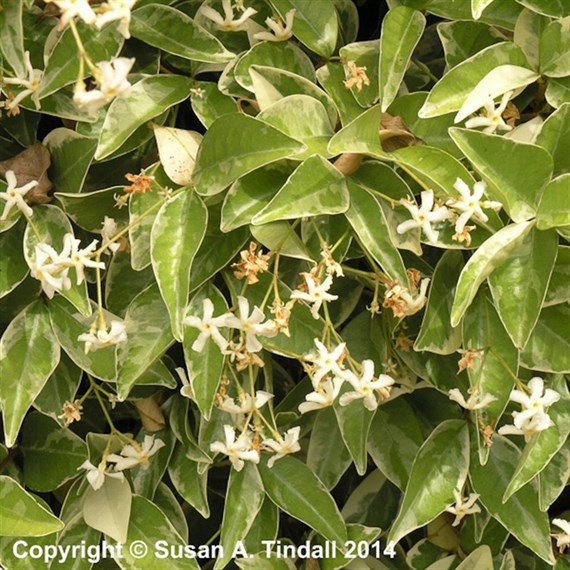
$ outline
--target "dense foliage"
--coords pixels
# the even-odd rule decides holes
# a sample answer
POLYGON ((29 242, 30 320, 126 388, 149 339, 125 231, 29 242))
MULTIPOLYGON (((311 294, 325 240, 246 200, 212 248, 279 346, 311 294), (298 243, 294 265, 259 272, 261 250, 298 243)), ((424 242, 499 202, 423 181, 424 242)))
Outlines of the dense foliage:
POLYGON ((569 568, 570 518, 560 500, 570 475, 569 313, 570 213, 570 4, 561 0, 390 0, 386 2, 337 0, 5 0, 0 1, 1 88, 0 147, 0 278, 1 338, 0 401, 4 434, 0 449, 0 562, 4 568, 239 568, 516 569, 569 568), (104 537, 114 547, 101 562, 94 553, 104 537))

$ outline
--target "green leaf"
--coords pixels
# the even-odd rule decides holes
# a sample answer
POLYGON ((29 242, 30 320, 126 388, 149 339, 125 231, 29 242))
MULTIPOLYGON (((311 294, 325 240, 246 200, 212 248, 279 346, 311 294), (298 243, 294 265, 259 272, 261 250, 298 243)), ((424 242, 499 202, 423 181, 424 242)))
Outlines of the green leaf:
POLYGON ((208 212, 200 197, 187 189, 163 204, 154 221, 151 233, 151 256, 153 268, 160 292, 168 310, 173 334, 178 341, 182 340, 182 321, 188 300, 192 263, 204 237, 207 224, 208 212))
POLYGON ((449 286, 458 282, 459 276, 464 265, 462 255, 455 251, 447 251, 442 257, 438 263, 432 278, 426 310, 424 314, 420 331, 414 344, 414 350, 419 351, 425 350, 439 354, 452 354, 460 347, 462 339, 459 327, 451 327, 450 322, 454 290, 449 286))
POLYGON ((249 73, 253 90, 261 111, 283 98, 292 95, 307 95, 317 100, 324 105, 332 126, 336 125, 338 113, 332 98, 312 81, 285 69, 260 65, 251 65, 249 73))
POLYGON ((396 96, 410 61, 412 54, 422 35, 426 24, 425 16, 421 12, 405 6, 399 6, 391 9, 382 21, 382 28, 380 44, 379 81, 381 107, 382 111, 386 111, 396 96))
POLYGON ((450 68, 454 67, 478 53, 484 49, 499 42, 504 41, 504 37, 494 28, 490 26, 479 22, 465 21, 458 21, 444 22, 437 24, 437 32, 444 49, 447 66, 450 68))
POLYGON ((556 260, 543 306, 548 306, 566 302, 570 302, 570 247, 566 246, 558 246, 558 251, 556 260))
MULTIPOLYGON (((491 3, 482 14, 480 20, 486 23, 508 30, 513 31, 516 20, 522 8, 515 0, 501 0, 503 1, 491 3)), ((451 3, 445 0, 429 0, 428 11, 429 12, 450 20, 472 20, 471 2, 455 2, 451 3)))
POLYGON ((552 155, 554 162, 554 167, 553 176, 557 177, 562 174, 570 172, 570 104, 566 103, 561 106, 545 120, 539 133, 536 139, 536 144, 546 149, 552 155))
POLYGON ((270 0, 284 22, 286 13, 295 8, 295 14, 293 28, 293 33, 296 38, 314 52, 326 58, 330 57, 335 49, 337 42, 338 27, 337 14, 332 0, 322 0, 317 4, 300 0, 270 0))
POLYGON ((557 377, 550 386, 561 395, 561 399, 548 408, 548 414, 554 423, 551 427, 534 435, 526 445, 503 497, 503 500, 507 500, 520 489, 546 468, 549 463, 562 447, 570 434, 570 396, 566 382, 563 377, 557 377))
POLYGON ((262 481, 256 466, 248 462, 241 471, 231 470, 225 497, 224 512, 221 528, 221 534, 220 545, 222 549, 223 555, 217 558, 214 568, 216 570, 223 568, 230 562, 236 544, 244 539, 255 520, 263 502, 265 494, 262 481))
POLYGON ((508 225, 500 230, 487 240, 473 255, 462 270, 456 289, 451 315, 451 326, 457 326, 466 310, 471 303, 479 287, 487 277, 509 257, 510 253, 522 243, 525 237, 532 229, 534 225, 534 221, 508 225))
POLYGON ((27 76, 27 71, 24 64, 24 33, 22 17, 23 9, 23 0, 16 0, 4 6, 0 18, 0 33, 3 40, 0 44, 2 53, 5 59, 12 68, 16 76, 21 78, 27 76))
POLYGON ((437 426, 419 450, 414 462, 401 507, 387 540, 397 542, 412 531, 433 520, 455 502, 453 491, 462 489, 469 469, 469 438, 468 427, 463 420, 446 420, 437 426))
POLYGON ((102 129, 95 157, 98 161, 110 155, 119 148, 138 127, 162 113, 171 107, 187 99, 192 85, 192 79, 176 75, 157 75, 143 78, 113 100, 108 109, 102 129))
POLYGON ((287 42, 258 42, 251 49, 241 56, 237 62, 233 71, 234 77, 238 84, 249 91, 254 91, 254 87, 250 73, 251 66, 269 66, 293 73, 314 82, 316 78, 313 65, 309 57, 297 46, 293 43, 287 42))
POLYGON ((538 474, 539 500, 540 510, 546 512, 549 508, 562 493, 570 480, 570 439, 567 439, 565 443, 553 457, 543 470, 538 474))
POLYGON ((284 221, 278 221, 265 224, 261 226, 250 226, 251 235, 264 246, 270 250, 274 250, 278 249, 281 255, 309 261, 313 261, 310 252, 303 242, 288 222, 284 221))
POLYGON ((459 110, 469 95, 486 75, 495 68, 501 65, 512 65, 524 67, 528 67, 528 63, 522 50, 510 42, 503 42, 488 47, 461 63, 446 73, 436 84, 432 89, 419 113, 420 118, 430 118, 459 110))
MULTIPOLYGON (((465 350, 480 351, 480 357, 474 358, 472 367, 467 369, 471 388, 476 389, 481 399, 486 395, 494 396, 495 400, 491 402, 483 409, 474 411, 478 423, 481 422, 485 425, 494 425, 501 417, 508 402, 513 385, 511 373, 516 375, 518 371, 518 353, 499 318, 495 307, 488 296, 481 291, 476 297, 466 313, 463 325, 463 345, 465 350)), ((481 434, 477 431, 480 459, 482 465, 487 461, 489 450, 482 439, 481 434)))
POLYGON ((185 514, 177 498, 171 488, 161 481, 158 486, 152 502, 161 509, 161 510, 167 517, 178 533, 184 540, 188 540, 188 525, 185 514))
POLYGON ((362 244, 380 265, 390 279, 406 284, 408 280, 405 267, 400 254, 391 241, 385 216, 377 198, 365 189, 348 180, 351 204, 345 215, 362 244))
POLYGON ((513 342, 520 350, 524 347, 539 317, 555 262, 558 250, 557 249, 558 238, 555 232, 542 232, 532 229, 515 249, 511 250, 508 259, 494 270, 489 277, 489 282, 495 305, 503 323, 513 342), (517 284, 527 283, 527 287, 512 287, 517 284))
MULTIPOLYGON (((375 40, 355 42, 344 46, 339 50, 339 55, 342 63, 353 62, 358 67, 364 67, 370 84, 362 83, 359 84, 360 90, 356 84, 348 89, 360 107, 367 108, 378 102, 379 97, 378 86, 379 55, 380 45, 379 40, 375 40)), ((350 78, 351 74, 350 70, 345 67, 346 80, 350 78)), ((342 86, 346 89, 345 82, 342 86)))
MULTIPOLYGON (((40 86, 40 98, 42 99, 48 96, 69 84, 77 81, 80 73, 80 57, 70 56, 71 53, 75 53, 77 46, 75 38, 71 28, 67 27, 59 36, 49 55, 40 86)), ((78 21, 77 26, 83 46, 91 61, 95 64, 100 62, 112 60, 120 51, 124 42, 124 38, 118 31, 116 25, 108 26, 99 31, 95 26, 87 25, 78 21)))
MULTIPOLYGON (((224 365, 224 357, 218 345, 209 336, 204 347, 201 351, 192 350, 192 345, 201 333, 196 327, 184 326, 183 331, 183 344, 185 360, 189 374, 195 401, 204 419, 209 420, 211 412, 218 389, 224 365)), ((213 302, 215 316, 220 316, 228 311, 228 306, 221 292, 211 284, 207 284, 193 296, 188 307, 187 315, 203 318, 203 299, 209 299, 213 302)))
POLYGON ((514 31, 513 39, 514 43, 520 46, 526 54, 529 62, 535 70, 539 68, 539 43, 542 32, 549 22, 549 18, 545 17, 530 10, 524 9, 517 19, 514 31))
POLYGON ((91 527, 107 535, 118 542, 124 543, 127 539, 132 499, 132 493, 128 480, 105 476, 103 484, 97 491, 88 485, 83 501, 82 511, 85 522, 91 527))
MULTIPOLYGON (((50 205, 40 205, 35 207, 33 221, 36 232, 28 224, 24 236, 24 255, 30 267, 35 261, 35 246, 39 243, 46 243, 50 245, 59 253, 62 249, 65 234, 73 234, 72 226, 68 218, 60 208, 50 205)), ((88 316, 92 313, 88 297, 86 280, 78 286, 75 277, 75 270, 70 271, 71 288, 62 290, 60 294, 71 302, 83 315, 88 316)))
POLYGON ((10 477, 0 474, 0 535, 21 537, 30 536, 44 536, 63 530, 64 523, 56 517, 46 508, 40 502, 35 496, 29 493, 16 481, 10 477))
MULTIPOLYGON (((83 344, 78 342, 79 335, 88 333, 90 329, 93 319, 82 315, 67 301, 60 297, 54 297, 48 305, 51 323, 57 342, 77 366, 97 378, 109 381, 115 379, 115 351, 112 346, 85 354, 83 344)), ((104 313, 107 324, 113 320, 118 320, 116 316, 105 311, 104 313)))
POLYGON ((50 177, 53 182, 58 194, 63 193, 77 193, 82 191, 87 172, 92 162, 97 144, 96 140, 81 135, 67 128, 58 128, 50 132, 45 138, 43 143, 48 149, 51 155, 50 177))
POLYGON ((351 456, 343 441, 336 416, 332 408, 324 408, 317 413, 311 432, 306 461, 307 465, 329 490, 335 487, 352 462, 351 456))
POLYGON ((218 118, 225 114, 235 113, 238 109, 236 102, 233 98, 226 95, 219 90, 217 84, 209 82, 201 82, 196 85, 195 90, 191 94, 191 104, 194 112, 202 124, 207 128, 218 118), (199 92, 201 88, 204 93, 199 92))
POLYGON ((489 186, 488 190, 491 195, 502 203, 506 211, 514 222, 522 222, 535 216, 544 188, 551 178, 553 167, 552 157, 541 147, 522 143, 503 137, 465 129, 452 128, 449 133, 455 142, 489 186))
POLYGON ((345 180, 342 174, 320 155, 314 155, 306 160, 297 168, 270 202, 252 218, 252 224, 261 225, 272 221, 295 219, 308 216, 345 213, 349 206, 349 198, 345 180))
POLYGON ((241 113, 224 115, 216 120, 207 131, 198 153, 196 167, 194 173, 194 183, 199 194, 206 195, 217 194, 238 178, 260 167, 297 153, 303 150, 304 146, 269 125, 241 113))
POLYGON ((4 433, 6 446, 11 447, 15 444, 24 416, 56 367, 60 358, 60 347, 52 330, 47 307, 40 301, 35 301, 23 310, 7 327, 0 341, 0 401, 3 412, 4 433))
POLYGON ((29 267, 23 254, 22 247, 24 232, 26 226, 24 222, 20 222, 17 226, 6 232, 0 233, 0 250, 3 254, 0 258, 0 298, 6 296, 20 284, 25 279, 29 272, 29 267))
POLYGON ((150 252, 151 234, 152 227, 160 206, 164 199, 162 195, 154 190, 148 193, 133 195, 129 200, 129 223, 133 225, 129 232, 129 240, 131 252, 131 263, 134 270, 139 271, 151 265, 152 261, 150 252), (139 223, 133 224, 135 220, 139 223))
POLYGON ((191 18, 184 13, 169 6, 154 4, 150 4, 133 10, 129 29, 133 37, 167 52, 189 60, 212 63, 224 63, 232 60, 236 56, 226 49, 218 39, 200 26, 191 18))
POLYGON ((568 197, 570 194, 570 172, 559 176, 551 181, 546 187, 539 205, 537 215, 537 229, 542 230, 552 228, 565 227, 570 226, 570 213, 567 207, 568 197))
POLYGON ((543 31, 540 38, 540 54, 539 61, 541 74, 550 77, 564 77, 570 75, 570 37, 569 33, 570 23, 570 15, 568 17, 554 21, 547 25, 543 31))
POLYGON ((35 491, 47 492, 55 490, 67 481, 77 476, 77 470, 88 456, 87 447, 84 441, 67 428, 62 428, 56 421, 38 412, 35 412, 27 416, 23 425, 21 446, 24 456, 24 479, 26 486, 35 491))
POLYGON ((545 97, 548 103, 553 107, 557 109, 566 103, 570 103, 570 76, 556 79, 551 77, 548 82, 545 97))
POLYGON ((300 520, 312 528, 326 539, 344 543, 347 537, 345 524, 333 499, 322 483, 304 463, 290 456, 286 456, 277 461, 270 469, 263 460, 259 465, 259 470, 265 490, 270 499, 281 509, 290 515, 300 520))
POLYGON ((368 440, 368 450, 375 464, 390 481, 403 491, 407 485, 412 468, 413 462, 424 439, 417 417, 412 408, 403 397, 385 403, 378 409, 371 425, 368 440))
POLYGON ((318 153, 324 156, 329 156, 327 149, 328 142, 335 132, 326 109, 321 102, 308 95, 292 95, 280 99, 260 112, 256 118, 278 129, 286 135, 306 145, 306 150, 294 158, 302 159, 318 153))
MULTIPOLYGON (((532 552, 550 564, 554 563, 549 535, 548 519, 545 513, 540 512, 538 506, 538 494, 531 484, 523 488, 504 503, 502 497, 520 457, 520 452, 516 446, 501 436, 495 435, 487 464, 483 466, 475 459, 471 461, 470 478, 474 489, 480 496, 479 500, 495 519, 499 521, 517 540, 532 550, 532 552)), ((476 452, 473 447, 472 453, 476 452)))
POLYGON ((253 217, 265 207, 278 192, 287 180, 290 174, 290 169, 282 163, 275 163, 257 169, 234 182, 227 193, 222 206, 220 230, 225 233, 251 223, 253 217))
POLYGON ((521 353, 521 364, 527 368, 547 372, 570 373, 570 341, 567 323, 570 316, 570 308, 565 303, 544 308, 525 348, 521 353))
POLYGON ((141 375, 152 365, 154 361, 161 357, 174 341, 170 328, 170 321, 157 285, 151 285, 134 298, 127 311, 124 322, 128 341, 117 345, 117 379, 118 397, 121 401, 126 399, 130 391, 141 375))
POLYGON ((561 18, 570 15, 570 8, 564 0, 517 0, 520 4, 537 13, 556 18, 561 18))
POLYGON ((482 568, 489 568, 494 567, 493 562, 493 556, 490 547, 487 545, 481 545, 468 555, 456 568, 456 570, 476 570, 482 568))

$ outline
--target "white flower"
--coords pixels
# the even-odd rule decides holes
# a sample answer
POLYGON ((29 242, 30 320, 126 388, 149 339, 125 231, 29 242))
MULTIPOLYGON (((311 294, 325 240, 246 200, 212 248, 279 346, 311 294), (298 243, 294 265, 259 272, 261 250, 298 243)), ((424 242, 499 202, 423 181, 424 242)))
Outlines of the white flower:
POLYGON ((185 370, 181 366, 174 369, 181 381, 182 385, 180 389, 180 394, 184 397, 194 400, 195 399, 195 395, 193 387, 192 382, 188 377, 185 370))
POLYGON ((552 524, 559 527, 564 532, 560 533, 552 534, 552 535, 557 541, 557 546, 561 555, 566 549, 570 547, 570 522, 563 519, 557 518, 552 520, 552 524))
POLYGON ((87 471, 86 476, 89 483, 95 491, 101 488, 104 482, 106 476, 118 479, 124 481, 125 479, 123 473, 106 471, 106 462, 101 462, 97 468, 90 461, 86 460, 78 469, 86 469, 87 471))
POLYGON ((296 426, 288 430, 285 434, 284 439, 280 437, 278 441, 271 439, 267 439, 263 440, 262 444, 277 453, 271 457, 268 462, 268 467, 271 468, 276 461, 288 454, 295 453, 301 449, 300 444, 298 443, 300 432, 300 427, 296 426))
POLYGON ((96 69, 93 74, 99 88, 86 91, 85 85, 83 81, 77 82, 75 86, 73 100, 77 107, 90 113, 96 112, 100 108, 128 89, 131 85, 127 78, 129 72, 135 62, 135 58, 128 58, 120 57, 109 61, 99 62, 96 69))
POLYGON ((446 207, 434 207, 434 196, 433 189, 421 192, 422 204, 420 208, 411 200, 402 199, 400 203, 406 207, 412 216, 412 219, 399 224, 396 229, 400 235, 412 229, 421 228, 432 244, 436 243, 439 235, 438 231, 434 230, 431 225, 434 222, 439 222, 449 219, 451 215, 449 211, 446 207))
POLYGON ((492 402, 497 400, 497 398, 487 393, 482 399, 477 392, 472 393, 467 401, 465 399, 459 389, 455 388, 448 392, 450 399, 458 403, 465 409, 472 410, 482 409, 492 402))
POLYGON ((244 432, 236 439, 235 429, 228 425, 224 425, 225 443, 217 441, 210 445, 211 452, 219 452, 228 455, 233 467, 237 471, 241 471, 244 466, 244 461, 251 461, 257 465, 260 459, 258 450, 253 449, 253 444, 248 434, 244 432))
POLYGON ((527 443, 534 434, 552 427, 554 423, 548 415, 544 412, 528 410, 520 413, 513 412, 514 421, 514 425, 506 425, 501 427, 497 432, 502 435, 523 435, 527 443))
POLYGON ((223 352, 228 347, 228 342, 217 328, 222 327, 228 327, 228 319, 234 317, 230 312, 217 317, 213 317, 214 309, 214 305, 210 299, 206 298, 202 301, 203 309, 203 317, 201 318, 192 315, 184 318, 183 324, 199 329, 200 333, 190 348, 197 352, 202 352, 208 339, 210 337, 223 352))
POLYGON ((275 42, 288 40, 292 35, 292 29, 296 10, 292 9, 287 12, 285 16, 286 25, 284 26, 281 19, 266 18, 265 22, 272 32, 261 32, 255 33, 253 37, 258 40, 263 40, 275 42))
POLYGON ((48 3, 54 3, 62 12, 59 27, 61 29, 66 26, 69 21, 78 16, 87 24, 94 24, 96 20, 96 14, 90 6, 89 4, 89 0, 44 0, 48 3))
POLYGON ((528 383, 531 392, 529 397, 525 392, 518 390, 513 390, 509 397, 510 400, 518 403, 523 407, 523 410, 533 410, 543 412, 545 408, 557 402, 560 398, 560 394, 551 389, 544 390, 544 382, 542 378, 538 377, 533 377, 528 383))
POLYGON ((88 333, 84 333, 78 336, 78 341, 85 342, 85 353, 101 349, 127 341, 127 336, 124 323, 117 320, 112 320, 109 332, 107 332, 106 328, 100 328, 96 332, 92 330, 88 333))
POLYGON ((66 290, 71 288, 71 281, 68 276, 69 267, 68 264, 68 258, 62 258, 51 246, 46 243, 40 243, 35 246, 35 258, 30 264, 31 276, 41 282, 42 289, 49 299, 53 298, 56 291, 66 290))
POLYGON ((120 244, 117 242, 109 243, 118 232, 118 227, 115 219, 105 216, 101 231, 102 243, 102 247, 106 247, 106 252, 116 253, 120 247, 120 244))
POLYGON ((305 399, 306 401, 299 405, 298 409, 301 414, 307 413, 307 412, 324 408, 332 405, 336 399, 340 391, 340 389, 344 381, 343 378, 335 377, 332 380, 328 379, 320 383, 316 390, 306 395, 305 399))
POLYGON ((456 501, 455 505, 445 509, 456 516, 451 526, 457 526, 463 518, 467 515, 481 512, 480 506, 474 504, 479 497, 479 494, 471 493, 467 499, 463 499, 461 494, 458 490, 454 490, 453 493, 456 501))
POLYGON ((341 406, 345 406, 358 399, 363 399, 364 406, 371 411, 377 410, 378 402, 374 391, 380 392, 384 391, 387 396, 386 388, 394 384, 394 379, 387 375, 382 374, 374 381, 374 361, 365 359, 362 363, 362 374, 360 378, 351 371, 345 371, 344 376, 347 381, 353 386, 355 390, 343 394, 340 398, 339 402, 341 406))
POLYGON ((77 286, 84 281, 84 268, 87 267, 105 269, 105 264, 102 262, 97 262, 91 259, 91 255, 94 251, 98 242, 95 239, 90 245, 83 249, 79 249, 80 240, 75 238, 73 234, 67 233, 64 237, 64 246, 61 255, 65 259, 67 263, 75 268, 77 277, 76 282, 77 286))
POLYGON ((17 188, 17 179, 15 174, 12 170, 8 170, 5 175, 8 186, 5 192, 0 192, 0 198, 7 201, 6 202, 0 221, 6 220, 10 211, 14 205, 23 213, 30 218, 33 214, 33 209, 25 202, 24 197, 30 190, 38 185, 38 181, 31 181, 21 187, 17 188))
POLYGON ((223 31, 233 32, 243 30, 246 22, 249 18, 257 13, 257 10, 251 8, 247 8, 238 19, 234 19, 234 14, 233 7, 230 0, 222 0, 222 6, 225 17, 209 6, 205 6, 201 8, 200 13, 215 23, 215 27, 223 31))
POLYGON ((489 217, 483 212, 482 208, 491 208, 497 210, 501 209, 502 203, 495 201, 481 201, 486 188, 485 181, 476 182, 473 187, 473 193, 471 193, 469 186, 458 177, 453 187, 460 193, 460 197, 453 197, 446 202, 446 205, 462 212, 455 224, 455 231, 459 234, 464 231, 466 223, 473 217, 476 221, 487 222, 489 217))
POLYGON ((314 319, 319 319, 319 311, 324 301, 333 301, 338 299, 338 295, 333 295, 328 293, 333 281, 331 274, 321 283, 309 273, 302 273, 307 291, 296 290, 292 292, 291 299, 300 299, 312 304, 311 313, 314 319))
POLYGON ((250 352, 257 352, 261 350, 262 346, 256 335, 271 337, 277 336, 278 331, 273 321, 269 320, 264 323, 265 318, 264 314, 256 305, 249 316, 249 302, 247 298, 238 295, 238 301, 239 317, 231 316, 226 319, 226 326, 240 330, 245 332, 246 338, 246 349, 250 352))
POLYGON ((118 30, 126 39, 130 38, 129 26, 131 18, 131 10, 137 0, 108 0, 100 6, 101 13, 97 17, 95 24, 100 30, 107 23, 117 20, 121 20, 119 25, 118 30))
POLYGON ((226 396, 223 401, 219 406, 220 409, 231 414, 249 414, 255 409, 259 409, 275 396, 269 392, 261 391, 256 391, 255 396, 255 401, 249 393, 242 393, 239 398, 240 401, 237 405, 233 398, 226 396))
POLYGON ((512 127, 506 123, 502 117, 502 115, 506 108, 513 91, 511 91, 504 94, 498 107, 496 109, 494 101, 490 96, 486 101, 483 108, 483 114, 472 118, 466 121, 465 126, 467 128, 471 128, 486 127, 483 132, 491 134, 495 132, 498 129, 506 131, 512 130, 512 127))
POLYGON ((331 353, 322 342, 315 338, 314 342, 317 348, 318 354, 311 353, 306 355, 304 359, 312 364, 312 378, 313 386, 316 390, 319 384, 324 377, 330 373, 341 378, 344 376, 345 370, 341 362, 345 351, 346 343, 340 343, 331 353))
POLYGON ((166 445, 161 439, 155 439, 155 436, 145 435, 143 444, 131 445, 125 445, 119 455, 115 454, 110 454, 107 458, 107 460, 115 463, 115 470, 120 471, 134 467, 140 464, 145 471, 149 466, 149 458, 166 445))
POLYGON ((9 85, 15 85, 25 88, 17 96, 4 102, 4 107, 9 111, 16 109, 21 101, 30 94, 35 106, 36 110, 40 110, 39 93, 39 89, 41 82, 43 72, 32 67, 29 50, 24 52, 24 61, 27 73, 27 78, 21 78, 17 77, 13 78, 3 78, 2 83, 9 85))

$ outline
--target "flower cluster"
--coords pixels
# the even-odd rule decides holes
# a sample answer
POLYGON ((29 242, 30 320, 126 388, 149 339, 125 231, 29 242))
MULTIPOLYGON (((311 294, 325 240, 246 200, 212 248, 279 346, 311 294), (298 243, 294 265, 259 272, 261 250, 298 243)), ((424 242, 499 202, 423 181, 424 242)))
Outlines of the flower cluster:
POLYGON ((36 245, 34 259, 29 263, 32 277, 39 280, 46 295, 51 299, 56 291, 60 292, 71 288, 72 284, 68 275, 69 269, 74 268, 76 273, 76 284, 80 285, 84 280, 84 267, 105 269, 105 263, 91 259, 98 242, 94 240, 87 248, 80 249, 80 240, 76 239, 73 234, 69 233, 64 236, 62 252, 58 253, 50 244, 42 242, 36 245))
POLYGON ((560 394, 550 388, 544 389, 544 382, 542 378, 538 377, 533 377, 528 384, 530 391, 530 395, 520 390, 513 390, 510 395, 510 400, 520 404, 523 409, 519 412, 513 412, 514 425, 506 425, 501 427, 497 432, 502 435, 524 435, 526 441, 528 442, 534 434, 547 429, 555 424, 544 409, 557 402, 560 398, 560 394))

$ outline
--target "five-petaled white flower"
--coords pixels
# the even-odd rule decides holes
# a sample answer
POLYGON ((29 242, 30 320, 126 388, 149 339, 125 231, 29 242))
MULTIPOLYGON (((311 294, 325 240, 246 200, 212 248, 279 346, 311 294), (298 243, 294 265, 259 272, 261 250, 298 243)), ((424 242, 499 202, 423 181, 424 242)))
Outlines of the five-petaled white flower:
POLYGON ((259 463, 260 458, 259 453, 253 446, 251 439, 247 432, 242 432, 236 440, 235 429, 228 425, 224 425, 224 429, 225 443, 217 441, 210 445, 210 451, 222 453, 228 456, 235 470, 240 471, 243 469, 245 461, 250 461, 256 464, 259 463))
POLYGON ((201 353, 210 337, 223 352, 228 347, 228 340, 218 331, 219 327, 228 327, 228 319, 234 316, 230 313, 226 313, 217 317, 213 317, 214 309, 213 303, 210 299, 206 298, 202 301, 203 309, 203 318, 191 315, 184 318, 183 323, 188 326, 196 328, 200 330, 200 334, 193 343, 191 349, 201 353))
POLYGON ((499 105, 496 109, 493 98, 489 97, 486 101, 483 107, 483 114, 472 118, 466 121, 465 126, 467 128, 472 128, 485 127, 483 132, 491 134, 495 132, 498 129, 506 131, 512 130, 512 126, 508 125, 504 120, 502 116, 507 106, 513 91, 509 91, 503 95, 499 105))
POLYGON ((474 504, 479 497, 479 494, 473 493, 469 494, 468 498, 463 499, 461 492, 455 489, 453 492, 456 502, 454 506, 451 506, 445 510, 455 515, 455 518, 451 526, 457 526, 463 518, 467 515, 481 512, 480 506, 474 504))
POLYGON ((263 440, 262 445, 277 453, 268 460, 268 467, 271 468, 276 461, 288 454, 295 453, 301 449, 300 444, 298 443, 300 432, 300 427, 296 426, 287 431, 284 438, 279 437, 279 441, 272 439, 267 439, 263 440))
POLYGON ((305 272, 301 274, 305 281, 306 291, 296 290, 292 292, 291 299, 297 299, 312 303, 311 312, 314 319, 319 319, 319 311, 324 301, 333 301, 338 299, 338 296, 328 293, 333 281, 332 275, 327 276, 325 280, 322 283, 310 273, 305 272))
POLYGON ((346 343, 340 343, 334 350, 330 351, 327 348, 318 338, 314 338, 314 342, 317 348, 318 354, 312 353, 305 355, 305 360, 312 364, 312 379, 313 387, 317 389, 322 379, 330 373, 344 379, 345 370, 342 364, 342 360, 345 353, 346 343))
POLYGON ((4 107, 9 111, 13 111, 18 108, 19 103, 29 95, 34 103, 36 110, 40 110, 39 93, 39 89, 42 77, 42 70, 34 69, 31 63, 29 50, 24 52, 24 62, 28 76, 24 78, 17 77, 13 78, 3 78, 2 83, 9 85, 16 85, 24 88, 17 96, 4 102, 4 107))
POLYGON ((497 400, 497 398, 487 393, 482 399, 476 391, 471 394, 466 401, 459 389, 455 388, 448 392, 450 399, 456 402, 465 409, 472 410, 482 409, 492 402, 497 400))
POLYGON ((453 197, 446 202, 446 205, 461 212, 461 214, 455 223, 455 231, 459 234, 464 231, 466 223, 472 218, 477 221, 484 222, 488 222, 488 216, 483 212, 482 208, 490 208, 497 210, 502 209, 502 203, 495 201, 481 201, 486 188, 485 181, 476 182, 473 187, 473 194, 465 182, 458 177, 453 187, 459 192, 460 197, 453 197))
POLYGON ((89 3, 89 0, 44 0, 48 3, 54 3, 62 12, 59 27, 60 30, 64 28, 73 18, 78 17, 88 24, 94 24, 96 20, 96 15, 89 3))
POLYGON ((305 396, 306 401, 299 405, 298 409, 301 414, 307 413, 307 412, 324 408, 332 405, 338 396, 344 380, 343 378, 335 376, 332 380, 327 379, 320 383, 318 387, 312 392, 305 396))
POLYGON ((353 386, 354 390, 341 395, 339 402, 341 406, 345 406, 358 399, 363 399, 363 404, 368 410, 373 411, 377 409, 378 403, 375 392, 379 392, 387 397, 388 393, 385 389, 394 384, 394 379, 387 375, 382 374, 376 379, 374 379, 374 361, 365 359, 362 363, 362 375, 359 377, 351 371, 347 370, 344 374, 345 379, 353 386))
POLYGON ((277 336, 278 331, 274 322, 270 320, 263 322, 266 319, 264 313, 256 305, 249 316, 249 300, 242 296, 238 296, 238 305, 239 317, 231 316, 227 317, 225 326, 240 330, 245 333, 246 347, 247 351, 252 352, 257 352, 261 350, 262 346, 256 335, 271 337, 277 336))
POLYGON ((234 11, 231 0, 222 0, 222 7, 224 12, 224 16, 209 6, 203 6, 200 10, 200 14, 201 14, 213 22, 217 28, 223 31, 232 32, 243 30, 246 23, 249 18, 257 13, 257 10, 250 8, 245 9, 239 18, 234 19, 234 11))
POLYGON ((292 35, 292 32, 294 17, 296 10, 292 9, 287 12, 285 16, 285 26, 283 25, 283 21, 279 18, 276 19, 267 17, 265 21, 266 25, 270 28, 271 32, 261 32, 255 33, 253 37, 258 40, 264 40, 274 42, 284 41, 289 39, 292 35))
POLYGON ((86 476, 89 483, 94 490, 100 489, 103 485, 106 476, 118 479, 124 482, 125 480, 123 473, 110 471, 106 471, 106 461, 100 463, 98 467, 94 466, 90 461, 86 460, 78 469, 87 469, 86 476))
POLYGON ((85 353, 101 349, 127 341, 127 335, 124 323, 118 320, 112 320, 111 323, 110 330, 107 332, 106 328, 93 329, 88 333, 84 333, 78 336, 78 341, 85 342, 85 353))
POLYGON ((96 24, 97 28, 101 29, 106 24, 113 21, 120 20, 118 31, 122 34, 124 38, 129 39, 130 37, 129 27, 131 18, 131 10, 136 2, 138 0, 108 0, 100 6, 101 13, 97 15, 96 24))
POLYGON ((406 199, 400 200, 400 203, 406 207, 412 216, 412 219, 399 224, 396 229, 399 235, 416 228, 421 228, 432 244, 437 243, 439 232, 433 229, 431 224, 443 221, 450 218, 451 214, 446 207, 434 207, 434 196, 433 189, 421 192, 422 205, 419 208, 412 200, 406 199))
POLYGON ((552 536, 557 540, 557 545, 560 554, 563 554, 566 549, 570 547, 570 522, 566 520, 560 518, 556 518, 552 520, 552 524, 559 527, 564 532, 560 533, 554 533, 550 536, 552 536))
POLYGON ((115 454, 108 455, 107 460, 111 462, 115 463, 115 470, 119 472, 136 466, 140 464, 145 471, 149 468, 149 458, 160 450, 165 445, 164 441, 155 438, 155 436, 145 435, 143 443, 134 445, 129 444, 124 446, 119 455, 115 454))
POLYGON ((17 187, 17 179, 15 174, 12 170, 8 170, 5 175, 8 186, 5 192, 0 192, 0 198, 7 201, 6 202, 0 221, 6 220, 10 211, 14 205, 23 213, 29 217, 33 215, 33 210, 24 200, 25 195, 33 188, 38 185, 38 181, 31 181, 21 187, 17 187))
POLYGON ((73 100, 77 107, 89 113, 93 113, 111 101, 116 97, 128 89, 131 85, 127 78, 136 58, 128 58, 120 57, 109 61, 99 62, 93 72, 94 79, 96 80, 98 87, 87 92, 84 81, 79 81, 75 84, 73 100))
POLYGON ((49 299, 53 298, 56 291, 59 292, 71 288, 71 281, 68 276, 69 269, 68 258, 60 256, 55 249, 46 243, 40 243, 35 246, 35 255, 33 260, 29 264, 31 271, 31 276, 41 282, 42 289, 49 299))
POLYGON ((98 242, 95 239, 88 247, 81 249, 79 248, 80 240, 75 238, 73 234, 68 233, 64 236, 63 249, 61 255, 62 258, 68 258, 66 263, 75 268, 77 277, 76 281, 77 285, 81 284, 84 279, 84 268, 87 267, 105 269, 105 264, 102 262, 98 262, 91 259, 92 254, 94 251, 98 242))
POLYGON ((239 404, 232 398, 227 395, 219 406, 220 409, 231 414, 249 414, 255 409, 259 409, 275 396, 268 392, 258 390, 255 394, 255 399, 248 393, 242 393, 239 397, 239 404))

